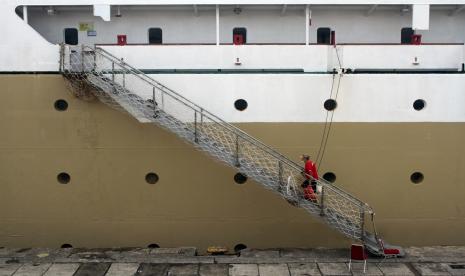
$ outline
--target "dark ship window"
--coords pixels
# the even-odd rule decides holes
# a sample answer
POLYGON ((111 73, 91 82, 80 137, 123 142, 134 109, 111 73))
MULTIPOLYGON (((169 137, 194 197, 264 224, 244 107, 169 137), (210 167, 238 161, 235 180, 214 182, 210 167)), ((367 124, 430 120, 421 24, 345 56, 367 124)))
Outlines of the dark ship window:
POLYGON ((422 110, 425 107, 426 103, 424 100, 420 99, 416 100, 415 100, 413 104, 413 108, 418 111, 422 110))
POLYGON ((160 28, 150 28, 148 31, 148 36, 149 44, 161 44, 163 43, 162 34, 162 29, 160 28))
POLYGON ((64 184, 68 184, 70 181, 70 175, 68 173, 62 172, 57 175, 57 179, 59 183, 64 184))
POLYGON ((78 43, 78 30, 75 28, 65 28, 64 31, 64 43, 66 44, 73 45, 77 45, 78 43))
POLYGON ((233 44, 238 45, 246 44, 247 40, 247 32, 246 28, 234 28, 233 31, 233 44))
POLYGON ((414 30, 412 28, 408 27, 401 29, 401 44, 411 44, 412 42, 412 37, 414 34, 414 30))
POLYGON ((147 246, 147 247, 151 249, 161 248, 160 247, 158 244, 154 243, 150 244, 147 246))
POLYGON ((234 177, 234 181, 238 184, 244 184, 247 180, 248 179, 247 176, 241 173, 236 173, 234 177))
POLYGON ((70 244, 63 244, 62 243, 61 248, 72 248, 74 247, 70 244))
POLYGON ((324 102, 324 108, 329 111, 330 111, 334 110, 337 106, 337 102, 333 99, 329 99, 324 102))
POLYGON ((424 179, 424 175, 420 172, 414 172, 411 176, 410 178, 412 183, 417 184, 421 183, 424 179))
POLYGON ((146 183, 147 182, 149 184, 156 184, 159 180, 159 176, 155 173, 151 172, 149 173, 145 176, 146 183))
POLYGON ((243 244, 237 244, 234 248, 235 253, 238 253, 243 250, 247 248, 247 246, 243 244))
POLYGON ((63 111, 67 110, 68 107, 68 103, 64 100, 62 99, 58 99, 60 100, 55 101, 54 105, 55 109, 59 111, 63 111))
POLYGON ((248 104, 246 100, 242 99, 239 99, 235 101, 234 105, 237 110, 241 111, 245 110, 248 106, 248 104))
POLYGON ((328 44, 328 46, 331 42, 331 29, 326 27, 322 28, 318 28, 317 31, 317 43, 320 44, 328 44))
POLYGON ((328 182, 333 183, 336 181, 336 175, 332 172, 328 172, 323 175, 323 179, 327 180, 328 182))

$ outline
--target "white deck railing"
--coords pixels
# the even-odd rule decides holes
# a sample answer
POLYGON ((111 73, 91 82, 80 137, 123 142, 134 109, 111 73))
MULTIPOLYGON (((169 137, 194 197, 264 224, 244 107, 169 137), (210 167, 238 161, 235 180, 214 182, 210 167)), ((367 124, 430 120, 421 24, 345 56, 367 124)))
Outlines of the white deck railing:
POLYGON ((223 45, 127 45, 123 46, 113 45, 99 46, 141 69, 175 70, 278 70, 296 72, 327 72, 339 67, 357 70, 445 70, 460 71, 464 62, 464 44, 426 44, 420 45, 380 44, 366 44, 362 45, 344 44, 336 47, 329 45, 223 45))

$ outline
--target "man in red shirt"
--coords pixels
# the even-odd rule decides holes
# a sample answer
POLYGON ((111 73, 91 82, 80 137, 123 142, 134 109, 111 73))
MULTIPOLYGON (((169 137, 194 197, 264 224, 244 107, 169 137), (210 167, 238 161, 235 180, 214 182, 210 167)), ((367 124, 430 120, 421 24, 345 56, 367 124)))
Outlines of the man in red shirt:
POLYGON ((311 185, 313 192, 316 192, 316 180, 319 180, 316 164, 310 160, 310 156, 306 155, 301 155, 301 160, 305 163, 304 167, 304 171, 306 179, 304 182, 303 186, 307 187, 310 181, 311 185))

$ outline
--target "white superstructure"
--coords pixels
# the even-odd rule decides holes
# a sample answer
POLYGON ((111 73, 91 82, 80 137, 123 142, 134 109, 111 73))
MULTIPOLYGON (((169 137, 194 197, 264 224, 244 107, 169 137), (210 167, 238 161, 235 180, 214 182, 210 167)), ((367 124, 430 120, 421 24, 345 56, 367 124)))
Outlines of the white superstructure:
POLYGON ((59 64, 59 44, 65 42, 65 29, 75 30, 75 43, 89 45, 97 44, 146 72, 231 122, 325 122, 327 113, 322 104, 338 89, 337 100, 338 105, 333 120, 339 122, 465 122, 465 112, 459 103, 464 101, 462 90, 465 80, 463 76, 465 27, 465 1, 344 1, 344 5, 339 1, 178 1, 134 1, 129 4, 122 1, 82 1, 78 3, 67 1, 9 1, 0 12, 4 27, 0 32, 4 38, 1 43, 0 70, 4 72, 57 72, 59 64), (233 45, 234 33, 238 29, 245 30, 243 45, 233 45), (246 110, 238 113, 233 104, 236 99, 245 99, 249 105, 246 110), (407 42, 401 43, 401 39, 409 38, 409 32, 421 35, 421 43, 407 42), (418 112, 411 105, 419 99, 425 107, 418 112), (157 42, 150 41, 150 29, 157 29, 157 42), (117 36, 125 36, 124 45, 118 45, 117 36), (402 31, 407 31, 407 35, 402 38, 402 31))

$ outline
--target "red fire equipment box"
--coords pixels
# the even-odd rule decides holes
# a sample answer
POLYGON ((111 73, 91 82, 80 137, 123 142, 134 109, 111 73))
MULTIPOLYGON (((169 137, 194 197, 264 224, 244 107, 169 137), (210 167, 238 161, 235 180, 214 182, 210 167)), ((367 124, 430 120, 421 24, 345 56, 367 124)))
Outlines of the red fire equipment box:
POLYGON ((244 44, 244 38, 242 34, 237 34, 233 35, 233 41, 234 45, 240 45, 244 44))
POLYGON ((421 43, 422 35, 420 34, 414 34, 413 36, 412 34, 412 38, 411 43, 415 45, 420 45, 421 43))
POLYGON ((124 45, 128 44, 127 43, 127 36, 125 35, 117 35, 117 44, 121 46, 124 45))

